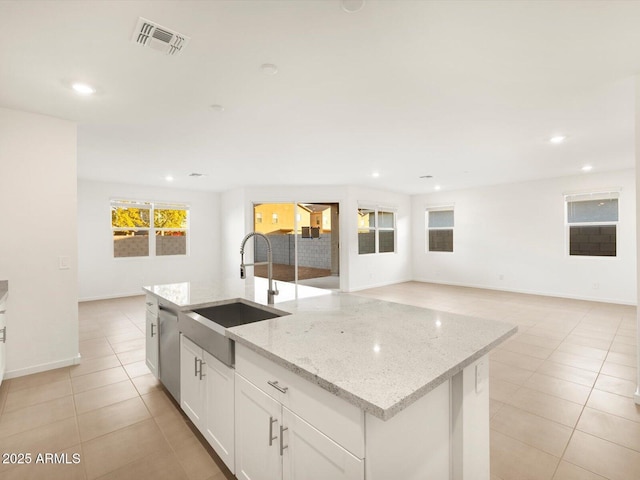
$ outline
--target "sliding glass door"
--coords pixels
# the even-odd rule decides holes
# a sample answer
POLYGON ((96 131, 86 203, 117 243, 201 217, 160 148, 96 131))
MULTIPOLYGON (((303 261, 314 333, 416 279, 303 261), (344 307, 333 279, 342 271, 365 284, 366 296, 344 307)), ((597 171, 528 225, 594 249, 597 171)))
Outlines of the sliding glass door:
MULTIPOLYGON (((339 256, 338 203, 255 203, 254 208, 254 230, 267 236, 271 242, 273 259, 273 277, 277 280, 339 290, 339 256)), ((256 238, 254 245, 257 262, 266 261, 267 255, 265 242, 256 238)), ((262 277, 267 277, 267 266, 257 266, 254 275, 262 277)))

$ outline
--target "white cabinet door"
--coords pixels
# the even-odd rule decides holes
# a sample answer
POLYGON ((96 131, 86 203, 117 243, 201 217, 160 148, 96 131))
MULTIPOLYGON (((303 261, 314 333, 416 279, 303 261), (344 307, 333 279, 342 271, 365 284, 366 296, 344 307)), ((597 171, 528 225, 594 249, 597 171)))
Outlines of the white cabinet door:
POLYGON ((184 335, 180 335, 180 391, 181 407, 199 430, 203 431, 204 397, 204 381, 206 372, 202 371, 202 349, 188 339, 184 335))
POLYGON ((234 370, 224 364, 204 350, 205 384, 205 405, 203 433, 209 443, 231 471, 235 473, 234 418, 234 370))
POLYGON ((286 428, 283 435, 283 480, 364 480, 364 462, 353 455, 289 410, 283 406, 283 423, 286 428))
POLYGON ((158 357, 159 347, 158 324, 158 320, 157 315, 147 310, 146 313, 146 365, 154 376, 158 379, 158 357))
POLYGON ((280 452, 281 404, 236 373, 235 378, 236 413, 235 417, 236 441, 236 477, 240 480, 280 480, 282 476, 282 460, 280 452))

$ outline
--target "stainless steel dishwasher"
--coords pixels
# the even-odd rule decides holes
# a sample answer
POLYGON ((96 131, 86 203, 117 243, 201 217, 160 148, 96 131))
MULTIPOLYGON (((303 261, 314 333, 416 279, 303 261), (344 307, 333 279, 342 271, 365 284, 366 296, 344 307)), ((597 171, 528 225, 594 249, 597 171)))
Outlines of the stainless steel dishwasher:
POLYGON ((160 305, 159 308, 159 372, 160 380, 178 403, 180 403, 180 343, 177 314, 172 311, 167 309, 160 305))

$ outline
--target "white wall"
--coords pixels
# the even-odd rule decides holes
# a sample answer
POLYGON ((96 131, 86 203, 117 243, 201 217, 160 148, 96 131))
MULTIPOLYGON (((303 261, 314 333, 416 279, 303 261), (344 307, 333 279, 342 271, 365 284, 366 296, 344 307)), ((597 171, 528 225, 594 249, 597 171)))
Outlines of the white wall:
POLYGON ((636 300, 636 246, 635 175, 633 169, 615 172, 582 174, 575 176, 457 191, 420 195, 412 197, 413 223, 413 275, 416 280, 575 298, 633 304, 636 300), (563 193, 605 189, 612 187, 622 187, 619 202, 618 249, 616 258, 592 257, 569 257, 566 251, 566 240, 563 193), (455 212, 454 253, 436 252, 425 252, 425 207, 452 204, 455 212))
POLYGON ((88 180, 78 180, 78 250, 79 300, 85 300, 142 294, 141 287, 145 285, 215 279, 219 277, 220 263, 220 195, 216 193, 92 181, 88 180), (189 256, 173 256, 113 258, 113 243, 110 224, 110 200, 115 198, 183 203, 190 204, 189 256))
POLYGON ((9 291, 7 325, 7 378, 72 364, 78 357, 77 266, 76 187, 76 125, 70 122, 44 116, 0 108, 0 196, 3 231, 0 237, 0 279, 9 279, 9 291), (67 257, 69 268, 59 269, 59 256, 67 257))
POLYGON ((411 255, 411 232, 412 228, 411 215, 411 200, 409 196, 385 191, 355 187, 350 187, 345 211, 342 235, 347 241, 348 262, 350 277, 348 291, 353 291, 412 280, 411 255), (396 208, 397 214, 396 252, 371 255, 358 255, 357 210, 360 205, 396 208))
MULTIPOLYGON (((340 283, 342 291, 351 291, 409 280, 411 276, 410 257, 410 197, 406 195, 391 193, 380 190, 341 186, 307 186, 303 187, 249 187, 222 193, 222 213, 223 275, 239 276, 239 248, 242 238, 253 229, 253 204, 270 202, 307 203, 338 203, 340 212, 340 283), (358 255, 357 222, 358 202, 398 208, 398 254, 358 255), (244 222, 238 221, 241 215, 244 222)), ((251 259, 253 254, 248 249, 246 258, 251 259)))

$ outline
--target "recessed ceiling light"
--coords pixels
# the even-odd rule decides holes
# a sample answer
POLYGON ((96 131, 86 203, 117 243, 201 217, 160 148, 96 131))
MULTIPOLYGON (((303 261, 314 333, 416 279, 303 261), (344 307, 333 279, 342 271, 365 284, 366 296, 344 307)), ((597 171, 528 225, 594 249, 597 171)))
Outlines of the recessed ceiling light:
POLYGON ((380 173, 376 171, 377 172, 373 172, 372 175, 373 178, 377 178, 380 177, 380 173))
POLYGON ((172 182, 174 179, 174 177, 170 175, 167 175, 165 178, 166 181, 168 182, 172 182))
POLYGON ((550 143, 557 144, 563 143, 566 140, 566 136, 562 135, 558 135, 551 137, 549 140, 550 143))
POLYGON ((350 13, 354 13, 362 9, 365 3, 365 0, 341 0, 341 6, 344 11, 350 13))
POLYGON ((439 185, 437 185, 433 188, 436 190, 440 190, 441 188, 441 186, 439 185))
POLYGON ((222 105, 216 104, 214 104, 210 106, 211 109, 216 112, 222 112, 224 111, 224 107, 222 105))
POLYGON ((266 63, 260 66, 260 68, 264 74, 269 75, 274 75, 278 73, 278 69, 277 65, 273 64, 266 63))
POLYGON ((72 84, 72 88, 78 95, 82 95, 86 96, 91 95, 96 92, 96 89, 89 85, 88 84, 76 82, 72 84))
POLYGON ((590 165, 587 165, 583 166, 581 170, 585 172, 587 172, 591 171, 593 167, 590 165))

